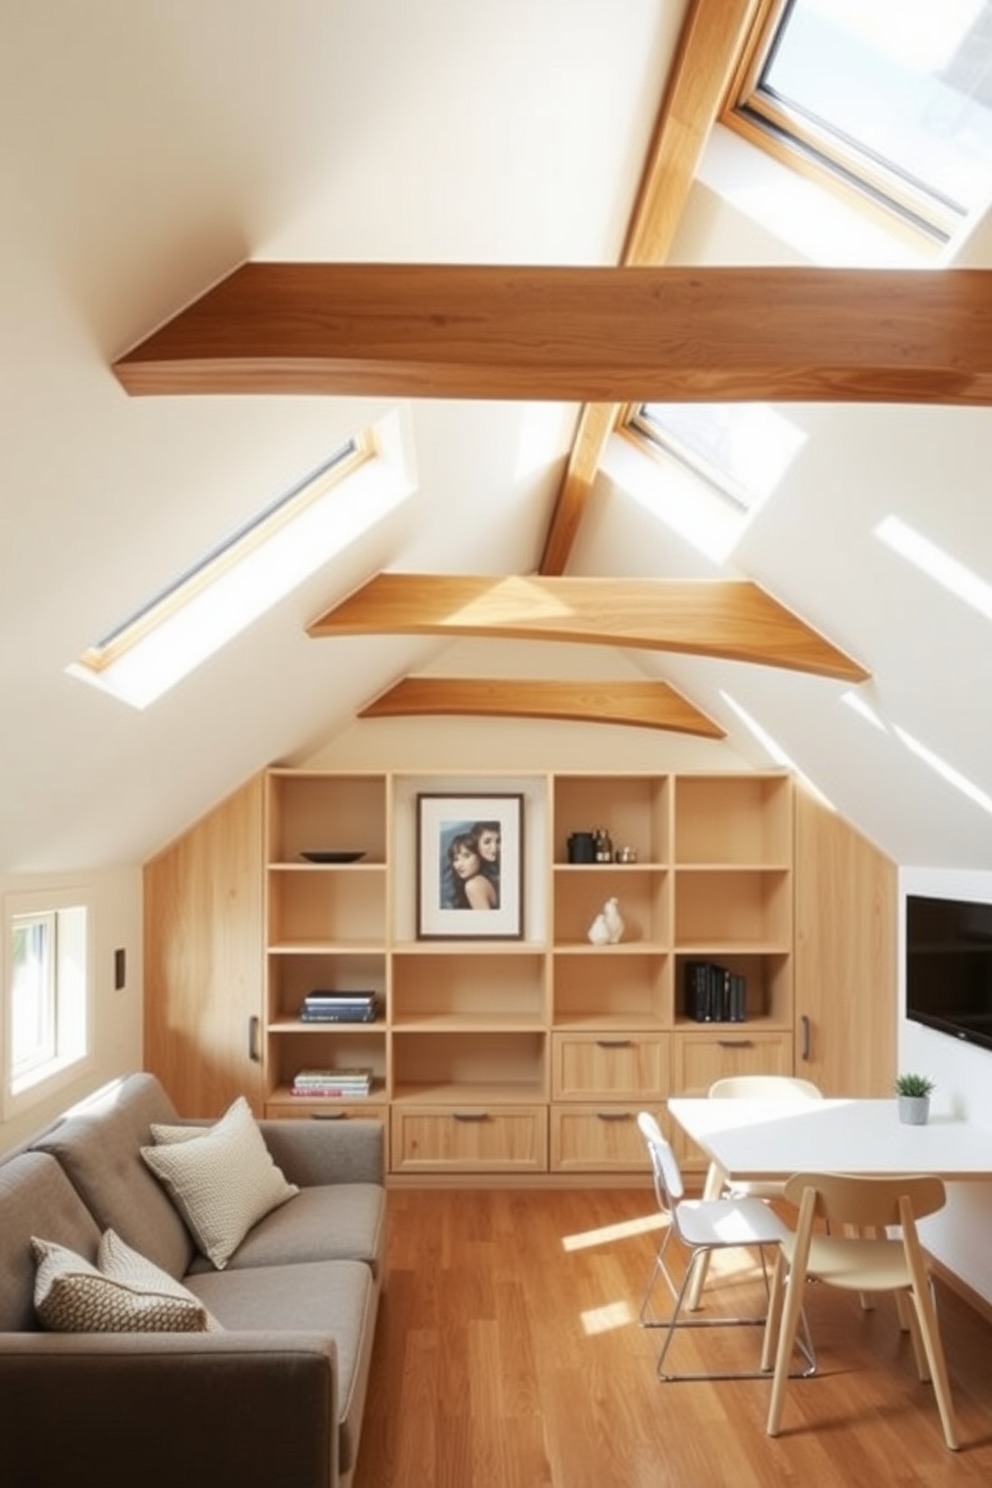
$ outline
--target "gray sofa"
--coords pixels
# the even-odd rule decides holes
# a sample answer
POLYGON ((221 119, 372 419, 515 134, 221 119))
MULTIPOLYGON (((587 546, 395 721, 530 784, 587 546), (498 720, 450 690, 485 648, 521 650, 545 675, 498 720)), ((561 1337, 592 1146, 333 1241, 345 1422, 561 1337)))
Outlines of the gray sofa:
POLYGON ((384 1261, 385 1193, 382 1124, 363 1120, 258 1122, 272 1159, 300 1193, 255 1223, 222 1271, 202 1256, 171 1198, 140 1157, 153 1123, 180 1124, 174 1106, 155 1077, 136 1073, 86 1111, 61 1120, 0 1162, 0 1474, 4 1488, 50 1488, 55 1483, 92 1482, 107 1488, 349 1488, 359 1444, 384 1261), (48 1332, 41 1329, 34 1310, 33 1236, 55 1242, 94 1262, 101 1233, 109 1229, 200 1298, 222 1331, 190 1332, 48 1332))

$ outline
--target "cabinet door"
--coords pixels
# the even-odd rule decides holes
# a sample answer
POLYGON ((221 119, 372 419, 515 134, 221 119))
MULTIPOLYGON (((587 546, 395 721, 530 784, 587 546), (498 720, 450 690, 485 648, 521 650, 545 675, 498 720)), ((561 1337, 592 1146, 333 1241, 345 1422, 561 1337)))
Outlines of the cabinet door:
POLYGON ((158 1075, 183 1114, 218 1116, 238 1094, 246 1095, 257 1115, 261 1111, 263 1039, 262 780, 257 778, 238 791, 145 867, 145 1068, 158 1075))
POLYGON ((896 966, 897 870, 894 864, 835 814, 800 789, 796 795, 796 931, 795 956, 796 1034, 795 1072, 816 1082, 827 1096, 885 1096, 891 1092, 896 1062, 896 966))

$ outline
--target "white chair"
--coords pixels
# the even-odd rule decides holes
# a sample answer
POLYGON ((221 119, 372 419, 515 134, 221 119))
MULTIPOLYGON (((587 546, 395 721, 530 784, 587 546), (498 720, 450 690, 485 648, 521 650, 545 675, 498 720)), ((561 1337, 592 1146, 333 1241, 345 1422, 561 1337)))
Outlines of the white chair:
MULTIPOLYGON (((710 1085, 707 1094, 708 1098, 788 1101, 800 1103, 813 1099, 822 1099, 822 1092, 813 1082, 803 1078, 779 1075, 740 1075, 721 1078, 710 1085)), ((703 1198, 710 1199, 726 1194, 738 1197, 748 1196, 781 1200, 784 1192, 784 1181, 731 1182, 718 1164, 710 1163, 703 1189, 703 1198)), ((691 1312, 699 1308, 708 1262, 703 1262, 699 1267, 687 1300, 691 1312)))
POLYGON ((943 1180, 932 1176, 873 1177, 799 1172, 786 1182, 786 1198, 798 1206, 798 1227, 782 1243, 776 1261, 762 1363, 766 1368, 775 1363, 767 1432, 774 1437, 779 1432, 793 1339, 802 1314, 806 1279, 815 1278, 824 1284, 862 1293, 895 1292, 907 1321, 920 1380, 932 1380, 946 1443, 953 1451, 958 1444, 948 1377, 926 1261, 916 1230, 916 1219, 940 1209, 946 1200, 943 1180), (817 1229, 817 1222, 830 1224, 829 1234, 817 1229), (844 1226, 854 1226, 858 1234, 843 1234, 844 1226), (901 1233, 895 1239, 886 1232, 895 1226, 901 1233))
MULTIPOLYGON (((684 1317, 684 1303, 698 1267, 715 1251, 742 1248, 758 1248, 767 1299, 769 1295, 769 1279, 765 1251, 770 1247, 777 1249, 790 1232, 784 1223, 763 1200, 751 1197, 686 1200, 679 1164, 654 1115, 643 1110, 638 1117, 638 1126, 645 1141, 651 1163, 657 1203, 665 1224, 638 1317, 643 1327, 662 1327, 667 1330, 657 1363, 657 1375, 662 1380, 756 1378, 763 1369, 673 1373, 665 1370, 669 1350, 678 1328, 764 1325, 768 1308, 759 1314, 742 1316, 717 1315, 704 1318, 684 1317), (651 1299, 659 1279, 664 1279, 672 1301, 668 1317, 658 1320, 649 1316, 651 1299), (667 1253, 673 1238, 688 1252, 682 1280, 677 1284, 667 1266, 667 1253)), ((811 1371, 816 1365, 805 1324, 799 1345, 811 1371)))

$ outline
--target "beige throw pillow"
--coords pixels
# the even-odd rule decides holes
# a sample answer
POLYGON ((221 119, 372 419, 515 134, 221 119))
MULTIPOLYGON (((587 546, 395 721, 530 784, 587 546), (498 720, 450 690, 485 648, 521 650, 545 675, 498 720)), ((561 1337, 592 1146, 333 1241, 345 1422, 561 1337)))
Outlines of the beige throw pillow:
POLYGON ((111 1229, 102 1236, 96 1266, 60 1244, 32 1236, 31 1246, 37 1267, 34 1298, 37 1316, 47 1330, 63 1332, 197 1332, 222 1330, 200 1300, 178 1281, 126 1245, 111 1229))
POLYGON ((245 1098, 239 1097, 216 1124, 206 1129, 152 1125, 151 1132, 156 1145, 141 1148, 142 1157, 168 1191, 204 1253, 218 1269, 223 1269, 249 1230, 264 1216, 299 1192, 298 1186, 288 1183, 270 1155, 245 1098))

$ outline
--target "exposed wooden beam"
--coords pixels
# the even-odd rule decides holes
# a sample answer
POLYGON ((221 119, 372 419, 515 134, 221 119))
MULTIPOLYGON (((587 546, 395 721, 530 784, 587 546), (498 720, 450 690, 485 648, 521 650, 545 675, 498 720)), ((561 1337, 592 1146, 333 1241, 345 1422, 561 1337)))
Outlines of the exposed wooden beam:
POLYGON ((416 677, 404 679, 360 711, 360 718, 442 715, 539 718, 640 727, 679 732, 709 738, 724 738, 725 731, 665 682, 513 680, 416 677))
MULTIPOLYGON (((727 83, 758 8, 758 0, 694 0, 688 10, 645 165, 621 260, 626 265, 660 264, 667 258, 704 147, 721 106, 727 83)), ((623 403, 583 406, 566 471, 552 515, 539 568, 546 575, 564 574, 608 439, 623 411, 623 403)))
POLYGON ((869 673, 752 582, 734 581, 462 576, 382 573, 309 625, 306 632, 313 638, 361 634, 402 634, 491 637, 599 644, 700 655, 787 668, 854 682, 864 681, 869 673))
POLYGON ((992 403, 992 270, 826 270, 815 268, 613 268, 249 263, 241 268, 114 365, 121 384, 132 394, 295 393, 596 402, 658 400, 922 401, 967 404, 992 403))

